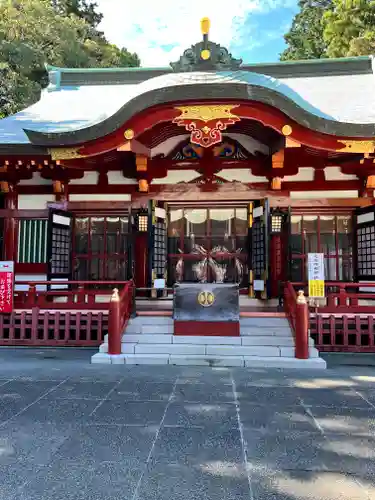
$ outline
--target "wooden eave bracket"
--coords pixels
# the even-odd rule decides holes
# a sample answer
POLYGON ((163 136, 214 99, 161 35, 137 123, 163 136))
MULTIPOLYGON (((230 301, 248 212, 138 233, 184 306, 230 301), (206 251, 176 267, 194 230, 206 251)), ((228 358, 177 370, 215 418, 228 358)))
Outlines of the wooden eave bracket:
POLYGON ((289 137, 286 137, 285 144, 285 148, 300 148, 302 146, 301 143, 297 142, 289 137))
POLYGON ((284 166, 284 158, 285 156, 284 149, 281 150, 277 152, 272 155, 272 168, 275 169, 282 169, 284 166))
POLYGON ((148 148, 138 141, 134 139, 127 141, 117 148, 118 153, 119 152, 133 152, 133 153, 145 156, 149 158, 151 157, 151 150, 152 149, 148 148))

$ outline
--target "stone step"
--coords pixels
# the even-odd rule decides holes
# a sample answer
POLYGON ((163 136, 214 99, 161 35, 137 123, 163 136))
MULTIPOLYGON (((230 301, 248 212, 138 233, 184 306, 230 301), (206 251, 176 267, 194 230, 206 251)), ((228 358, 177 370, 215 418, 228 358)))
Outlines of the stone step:
POLYGON ((289 327, 289 322, 287 318, 277 317, 264 317, 261 316, 257 317, 248 317, 240 318, 240 325, 248 327, 269 327, 278 328, 283 327, 281 328, 289 327))
MULTIPOLYGON (((278 327, 270 326, 250 326, 240 325, 240 335, 284 335, 288 336, 291 335, 290 326, 282 326, 278 327)), ((163 325, 157 324, 153 325, 147 324, 144 325, 140 324, 129 324, 126 329, 126 333, 131 334, 158 334, 156 335, 165 334, 169 335, 174 333, 174 329, 173 324, 169 325, 163 325)))
MULTIPOLYGON (((148 344, 152 345, 157 344, 172 344, 205 345, 219 345, 252 346, 273 346, 294 347, 294 340, 292 336, 259 336, 237 337, 209 336, 183 336, 163 335, 127 334, 127 333, 122 336, 122 343, 127 344, 148 344)), ((314 347, 314 341, 310 337, 309 341, 311 347, 314 347)), ((104 345, 107 345, 108 340, 106 337, 104 345)), ((103 350, 100 352, 108 352, 103 350)))
POLYGON ((159 316, 136 316, 135 318, 131 318, 129 321, 129 325, 135 324, 150 325, 173 325, 173 320, 171 317, 159 316))
POLYGON ((124 354, 117 356, 113 356, 103 353, 97 353, 91 357, 91 363, 116 364, 144 364, 148 365, 159 364, 183 365, 217 367, 236 367, 263 368, 310 369, 326 369, 326 362, 320 358, 311 358, 307 360, 301 360, 294 358, 254 356, 213 356, 205 355, 149 354, 124 354))
POLYGON ((289 326, 275 327, 270 327, 264 326, 266 327, 254 326, 246 326, 240 325, 240 335, 243 336, 286 336, 288 337, 292 335, 291 330, 289 326))
MULTIPOLYGON (((236 345, 229 345, 185 344, 184 343, 176 344, 171 343, 165 344, 155 344, 122 343, 121 348, 123 354, 166 354, 191 355, 236 356, 290 357, 295 357, 295 350, 293 346, 274 346, 254 345, 250 346, 236 345)), ((310 357, 318 357, 318 352, 316 348, 310 346, 310 357)), ((99 348, 100 353, 108 353, 108 344, 104 343, 99 348)))

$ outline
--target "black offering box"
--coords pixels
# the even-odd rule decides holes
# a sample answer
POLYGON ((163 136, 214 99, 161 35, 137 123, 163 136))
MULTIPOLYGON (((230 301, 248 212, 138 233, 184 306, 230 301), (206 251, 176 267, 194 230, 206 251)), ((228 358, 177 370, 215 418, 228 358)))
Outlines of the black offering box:
POLYGON ((230 336, 239 336, 239 290, 238 285, 225 283, 180 283, 175 285, 174 290, 174 303, 173 308, 174 330, 175 335, 207 335, 230 336))

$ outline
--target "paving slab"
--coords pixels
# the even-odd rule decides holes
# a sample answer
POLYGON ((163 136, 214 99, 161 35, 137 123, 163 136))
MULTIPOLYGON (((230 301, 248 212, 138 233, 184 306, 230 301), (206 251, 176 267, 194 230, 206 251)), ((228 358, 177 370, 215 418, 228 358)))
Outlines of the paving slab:
POLYGON ((300 471, 293 470, 291 471, 278 471, 267 469, 250 468, 252 489, 254 497, 258 500, 363 500, 369 500, 368 492, 365 486, 360 483, 355 477, 341 473, 300 471))
POLYGON ((327 435, 336 434, 347 435, 351 436, 352 435, 375 437, 375 413, 373 409, 360 409, 343 407, 335 408, 320 407, 316 406, 310 408, 311 413, 322 430, 327 435))
POLYGON ((238 429, 238 419, 235 405, 231 403, 213 402, 190 403, 172 402, 169 406, 167 410, 164 422, 164 426, 171 426, 192 427, 199 426, 203 428, 208 426, 217 425, 220 429, 229 428, 238 429))
POLYGON ((141 381, 137 379, 131 379, 127 378, 119 384, 115 386, 113 391, 108 396, 108 400, 129 401, 168 401, 175 385, 173 382, 163 382, 141 381))
POLYGON ((151 426, 132 427, 112 425, 87 425, 76 429, 64 442, 56 452, 54 458, 66 463, 79 464, 93 464, 103 462, 120 462, 125 459, 129 459, 138 460, 140 464, 145 463, 156 435, 157 427, 151 426))
POLYGON ((338 367, 325 372, 284 370, 164 366, 90 365, 92 350, 58 349, 0 349, 0 497, 9 500, 118 500, 156 500, 170 498, 177 500, 233 500, 337 500, 375 500, 375 372, 373 368, 338 367))
POLYGON ((274 405, 260 405, 241 401, 239 406, 240 412, 240 419, 242 424, 245 429, 257 429, 262 430, 267 433, 287 433, 295 431, 315 432, 320 432, 314 420, 305 410, 302 406, 300 407, 297 406, 284 408, 281 410, 280 406, 274 405))
POLYGON ((226 463, 213 464, 209 464, 193 467, 189 465, 179 464, 161 464, 157 463, 149 467, 143 478, 136 497, 137 500, 163 500, 167 499, 182 500, 245 500, 249 498, 249 484, 245 468, 238 465, 234 466, 226 463))
POLYGON ((161 430, 153 451, 152 458, 153 462, 176 463, 195 465, 211 462, 223 461, 237 464, 241 464, 243 460, 243 453, 240 432, 238 429, 221 429, 214 424, 203 429, 165 427, 161 430))
POLYGON ((249 430, 245 429, 243 433, 246 444, 248 460, 252 463, 277 469, 313 471, 328 470, 325 461, 325 451, 324 446, 326 439, 321 435, 316 433, 300 432, 277 433, 273 434, 265 433, 261 431, 249 430))
POLYGON ((107 400, 102 403, 95 411, 89 419, 89 423, 111 424, 128 425, 154 425, 159 424, 165 412, 166 406, 166 402, 160 401, 129 401, 107 400))
POLYGON ((142 472, 142 467, 136 462, 125 460, 121 462, 104 462, 83 466, 79 464, 65 464, 60 461, 53 463, 39 471, 33 479, 24 487, 24 491, 17 494, 13 497, 18 500, 50 500, 85 499, 89 500, 104 499, 118 500, 131 499, 142 472))

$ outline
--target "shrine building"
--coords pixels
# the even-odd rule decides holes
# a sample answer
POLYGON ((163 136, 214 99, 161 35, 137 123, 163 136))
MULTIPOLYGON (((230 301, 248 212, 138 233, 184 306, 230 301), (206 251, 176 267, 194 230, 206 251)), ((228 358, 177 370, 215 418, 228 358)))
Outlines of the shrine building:
MULTIPOLYGON (((203 39, 186 50, 169 68, 69 69, 48 66, 49 82, 37 103, 0 121, 1 261, 14 262, 14 300, 11 313, 0 314, 0 345, 102 345, 101 354, 106 353, 105 338, 108 327, 108 303, 114 287, 121 290, 132 280, 130 335, 172 334, 173 287, 177 284, 232 284, 238 286, 240 315, 251 339, 251 328, 288 328, 292 306, 288 306, 285 289, 295 294, 302 289, 309 304, 310 362, 324 351, 375 352, 374 328, 375 228, 375 85, 373 56, 246 65, 231 55, 226 48, 208 39, 209 20, 202 20, 203 39), (309 254, 322 254, 324 284, 318 283, 317 297, 308 297, 309 254)), ((158 341, 141 351, 135 338, 134 344, 123 339, 130 359, 172 363, 186 355, 178 350, 164 353, 158 341)), ((188 359, 230 358, 223 344, 221 350, 187 351, 188 359)), ((243 365, 251 366, 252 342, 237 344, 243 365)), ((267 350, 273 343, 259 341, 262 350, 254 358, 278 357, 267 350)), ((293 346, 293 334, 285 344, 276 345, 282 358, 293 346)), ((209 306, 210 294, 199 297, 209 306)))

